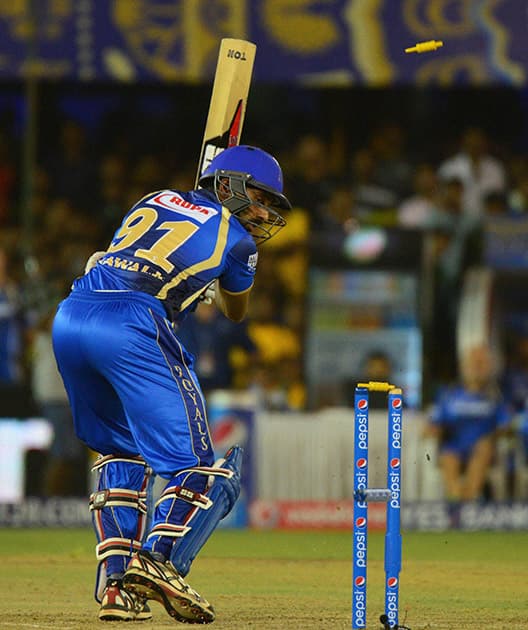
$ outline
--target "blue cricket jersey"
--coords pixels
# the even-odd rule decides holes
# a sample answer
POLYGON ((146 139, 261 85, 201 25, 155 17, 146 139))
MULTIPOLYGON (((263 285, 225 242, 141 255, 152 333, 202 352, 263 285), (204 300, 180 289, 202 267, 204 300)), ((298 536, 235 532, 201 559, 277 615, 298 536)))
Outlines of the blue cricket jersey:
POLYGON ((53 325, 53 344, 58 366, 68 393, 77 436, 95 451, 104 454, 141 454, 157 474, 168 477, 189 466, 212 465, 214 457, 202 391, 194 370, 193 359, 182 344, 170 320, 179 321, 197 302, 199 295, 210 282, 219 277, 221 288, 232 293, 248 291, 253 282, 257 259, 255 242, 234 216, 207 191, 180 192, 164 190, 144 196, 127 214, 104 255, 90 272, 75 281, 71 293, 59 306, 53 325))
POLYGON ((507 424, 510 418, 507 407, 500 397, 496 397, 482 392, 471 392, 460 386, 448 387, 440 393, 433 410, 431 419, 432 423, 443 428, 444 432, 444 440, 442 444, 442 450, 452 450, 457 452, 466 457, 480 438, 491 433, 507 424))
POLYGON ((162 190, 146 196, 133 206, 116 232, 105 255, 89 273, 74 282, 74 289, 103 290, 129 290, 142 292, 157 298, 163 303, 170 318, 178 320, 182 314, 195 304, 199 295, 210 282, 218 277, 223 290, 234 293, 243 292, 251 288, 256 270, 257 254, 255 242, 234 216, 218 202, 213 194, 204 190, 185 192, 162 190))

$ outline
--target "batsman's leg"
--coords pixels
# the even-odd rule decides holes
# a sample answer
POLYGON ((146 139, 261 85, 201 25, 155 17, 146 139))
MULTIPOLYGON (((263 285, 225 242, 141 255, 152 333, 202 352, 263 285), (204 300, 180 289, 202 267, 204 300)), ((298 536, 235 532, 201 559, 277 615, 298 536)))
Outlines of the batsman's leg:
POLYGON ((133 556, 123 580, 126 588, 142 597, 160 602, 171 616, 179 621, 191 623, 208 623, 213 621, 215 616, 213 607, 184 581, 194 559, 221 520, 230 512, 240 493, 240 471, 242 459, 242 449, 237 446, 230 449, 220 467, 196 467, 180 471, 169 483, 157 503, 153 526, 143 549, 133 556))
POLYGON ((99 561, 96 581, 95 598, 100 604, 99 619, 105 621, 121 621, 150 619, 152 615, 147 604, 134 593, 129 593, 123 588, 122 579, 129 561, 134 551, 140 549, 145 535, 147 524, 148 502, 153 478, 150 469, 140 457, 108 455, 98 459, 92 469, 97 475, 96 491, 90 496, 90 510, 92 514, 92 520, 98 541, 96 555, 99 561))

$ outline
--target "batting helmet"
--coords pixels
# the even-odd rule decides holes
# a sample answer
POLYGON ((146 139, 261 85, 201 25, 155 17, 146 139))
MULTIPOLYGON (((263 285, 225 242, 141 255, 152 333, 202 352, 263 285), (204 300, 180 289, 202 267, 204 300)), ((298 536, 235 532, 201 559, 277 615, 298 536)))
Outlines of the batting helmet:
POLYGON ((214 178, 218 171, 228 171, 240 173, 251 176, 247 181, 247 185, 251 187, 261 189, 271 194, 275 201, 275 205, 284 209, 291 209, 291 204, 283 194, 283 175, 280 165, 274 157, 260 148, 247 145, 242 145, 227 148, 214 158, 200 177, 199 184, 207 188, 207 182, 214 178))
POLYGON ((261 149, 246 145, 227 148, 214 158, 199 178, 199 185, 214 191, 220 202, 230 210, 251 233, 259 244, 272 236, 287 223, 276 209, 291 209, 291 204, 283 193, 283 177, 281 167, 275 158, 261 149), (262 206, 267 210, 269 217, 266 221, 248 219, 245 210, 252 205, 262 206), (265 191, 269 198, 269 204, 257 203, 248 196, 247 188, 265 191))

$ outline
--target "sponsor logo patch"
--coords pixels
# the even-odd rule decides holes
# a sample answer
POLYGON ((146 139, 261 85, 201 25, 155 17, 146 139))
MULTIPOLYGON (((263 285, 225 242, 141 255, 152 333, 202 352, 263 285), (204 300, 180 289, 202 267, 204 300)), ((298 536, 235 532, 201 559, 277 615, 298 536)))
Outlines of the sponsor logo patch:
POLYGON ((195 204, 188 201, 174 191, 166 191, 156 195, 156 196, 145 203, 163 207, 163 208, 191 217, 200 223, 204 223, 212 217, 219 213, 216 209, 195 204))
POLYGON ((361 576, 357 576, 355 580, 355 586, 358 587, 362 587, 365 585, 366 581, 365 577, 361 576))
POLYGON ((248 267, 250 270, 255 271, 257 266, 258 258, 258 254, 257 252, 255 253, 250 255, 248 259, 248 267))

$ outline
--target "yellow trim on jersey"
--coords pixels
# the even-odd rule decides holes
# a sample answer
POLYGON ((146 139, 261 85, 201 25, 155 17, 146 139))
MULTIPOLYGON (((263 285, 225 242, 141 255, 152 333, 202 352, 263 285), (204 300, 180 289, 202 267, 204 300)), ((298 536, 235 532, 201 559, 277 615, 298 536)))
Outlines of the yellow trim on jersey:
MULTIPOLYGON (((181 271, 169 282, 162 287, 156 296, 160 300, 166 299, 168 292, 190 276, 219 265, 226 246, 229 227, 230 212, 224 207, 222 207, 222 216, 219 227, 217 240, 213 251, 210 257, 191 266, 181 271)), ((185 300, 179 308, 182 310, 195 299, 202 290, 196 292, 185 300)))
POLYGON ((163 190, 154 191, 149 193, 144 196, 138 201, 133 205, 136 206, 140 204, 148 197, 153 196, 151 195, 156 195, 159 193, 163 192, 165 189, 161 189, 163 190))
POLYGON ((252 284, 246 289, 242 291, 236 292, 229 291, 224 288, 220 285, 221 291, 229 295, 241 295, 248 292, 252 289, 254 283, 252 281, 252 284))
POLYGON ((196 299, 197 299, 200 294, 204 291, 204 288, 202 287, 185 300, 182 303, 180 307, 180 311, 182 311, 190 304, 196 299))

